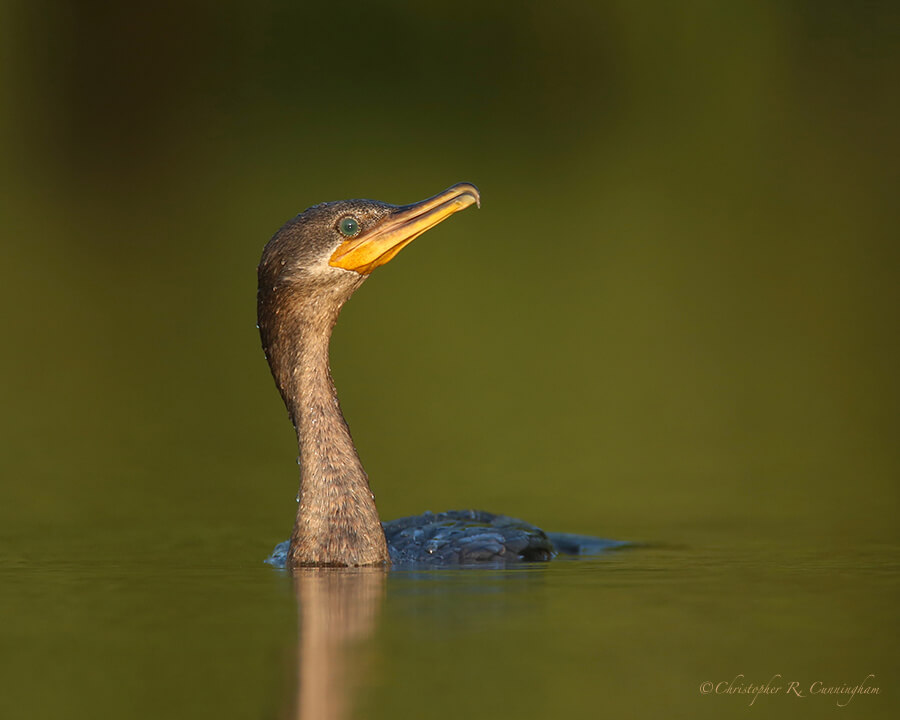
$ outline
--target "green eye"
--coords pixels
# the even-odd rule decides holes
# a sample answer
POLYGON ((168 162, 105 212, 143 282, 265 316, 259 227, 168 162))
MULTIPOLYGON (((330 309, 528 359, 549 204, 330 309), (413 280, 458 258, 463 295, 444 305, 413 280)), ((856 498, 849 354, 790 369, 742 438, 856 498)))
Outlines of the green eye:
POLYGON ((348 216, 341 219, 339 223, 339 230, 345 237, 352 237, 359 233, 360 229, 359 223, 354 217, 348 216))

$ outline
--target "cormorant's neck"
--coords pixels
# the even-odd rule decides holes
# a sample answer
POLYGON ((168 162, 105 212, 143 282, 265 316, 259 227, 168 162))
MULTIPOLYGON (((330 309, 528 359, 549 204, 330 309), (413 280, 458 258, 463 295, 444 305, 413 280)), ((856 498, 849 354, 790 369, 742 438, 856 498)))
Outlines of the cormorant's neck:
POLYGON ((300 484, 296 522, 291 539, 289 565, 368 565, 389 562, 389 557, 383 530, 368 481, 340 409, 329 366, 329 341, 343 301, 330 302, 319 292, 312 302, 285 289, 284 297, 269 297, 270 307, 260 307, 260 325, 264 348, 274 376, 297 432, 299 449, 300 484))

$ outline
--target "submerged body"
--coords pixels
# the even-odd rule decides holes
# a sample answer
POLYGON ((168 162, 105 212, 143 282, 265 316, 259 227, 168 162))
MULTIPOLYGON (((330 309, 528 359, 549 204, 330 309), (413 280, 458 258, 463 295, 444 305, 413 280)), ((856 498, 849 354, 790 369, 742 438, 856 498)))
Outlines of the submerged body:
POLYGON ((287 223, 267 244, 259 266, 258 321, 263 347, 274 378, 297 433, 301 476, 296 520, 290 541, 278 546, 269 563, 288 566, 333 566, 496 563, 550 559, 560 552, 578 553, 587 548, 597 551, 619 544, 581 536, 549 535, 529 523, 480 511, 456 511, 405 518, 381 525, 369 484, 339 405, 329 366, 329 340, 342 306, 375 268, 387 262, 416 237, 456 212, 480 201, 476 187, 462 183, 420 203, 402 207, 369 200, 350 200, 314 206, 287 223))
MULTIPOLYGON (((546 532, 525 521, 484 511, 467 510, 445 512, 436 514, 428 512, 383 523, 391 563, 397 568, 415 568, 423 566, 458 566, 479 565, 504 566, 511 563, 548 561, 559 555, 584 555, 597 554, 625 546, 623 542, 575 534, 546 532)), ((278 544, 266 562, 276 567, 285 567, 288 563, 290 540, 278 544)))

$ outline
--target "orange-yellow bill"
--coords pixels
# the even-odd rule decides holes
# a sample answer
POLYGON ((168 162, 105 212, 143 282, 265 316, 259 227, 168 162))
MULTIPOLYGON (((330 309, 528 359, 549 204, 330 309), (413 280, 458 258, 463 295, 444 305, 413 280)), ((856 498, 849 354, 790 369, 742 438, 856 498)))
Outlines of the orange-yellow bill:
POLYGON ((413 240, 451 215, 474 204, 480 205, 480 193, 474 185, 467 183, 459 183, 433 197, 412 205, 400 207, 372 230, 342 242, 331 256, 330 265, 365 274, 371 273, 375 268, 388 262, 413 240))

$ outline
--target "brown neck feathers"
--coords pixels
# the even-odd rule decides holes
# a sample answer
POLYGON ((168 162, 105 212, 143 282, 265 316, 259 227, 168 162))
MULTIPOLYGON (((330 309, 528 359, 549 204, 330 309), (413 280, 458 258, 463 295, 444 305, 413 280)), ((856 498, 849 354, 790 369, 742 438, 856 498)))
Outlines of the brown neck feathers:
POLYGON ((337 296, 332 303, 319 291, 310 302, 295 288, 283 287, 259 296, 259 323, 264 349, 275 380, 297 432, 301 475, 296 523, 292 534, 288 561, 291 566, 327 565, 332 566, 374 565, 389 562, 385 537, 368 482, 339 405, 329 366, 329 340, 343 301, 337 296))

